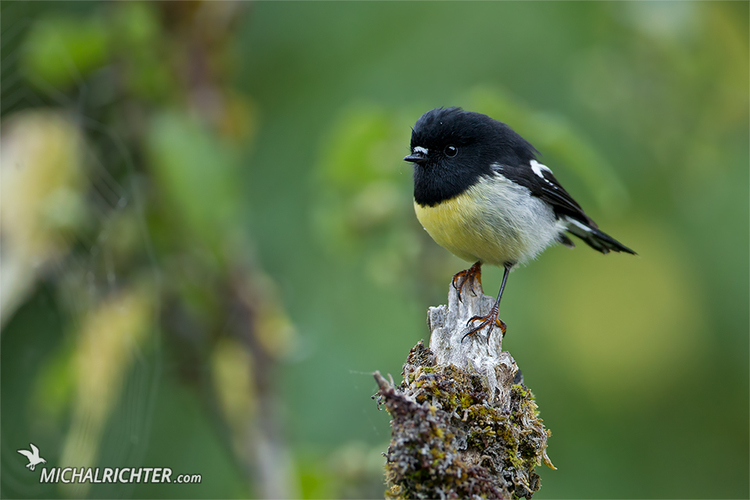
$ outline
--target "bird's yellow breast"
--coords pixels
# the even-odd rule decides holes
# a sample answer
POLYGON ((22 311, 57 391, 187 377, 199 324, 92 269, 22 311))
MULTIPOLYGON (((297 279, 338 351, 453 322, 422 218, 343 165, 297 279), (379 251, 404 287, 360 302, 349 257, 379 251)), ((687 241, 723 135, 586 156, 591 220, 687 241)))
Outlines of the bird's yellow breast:
POLYGON ((458 257, 471 262, 481 260, 485 262, 499 264, 493 256, 500 253, 497 242, 489 241, 487 237, 492 235, 482 229, 485 224, 482 215, 480 205, 466 193, 444 201, 434 206, 421 206, 415 202, 415 210, 418 219, 425 229, 436 242, 458 257))
POLYGON ((534 257, 554 240, 561 227, 555 220, 552 210, 537 200, 530 198, 525 188, 513 185, 500 177, 477 183, 459 195, 432 206, 414 204, 418 220, 435 241, 455 255, 467 261, 477 261, 500 266, 506 263, 521 263, 534 257))

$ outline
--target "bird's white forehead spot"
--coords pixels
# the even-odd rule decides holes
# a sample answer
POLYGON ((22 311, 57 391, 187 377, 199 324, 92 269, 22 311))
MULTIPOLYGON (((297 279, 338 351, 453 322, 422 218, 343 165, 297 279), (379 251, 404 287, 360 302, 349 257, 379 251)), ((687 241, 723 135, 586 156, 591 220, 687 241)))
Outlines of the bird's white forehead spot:
POLYGON ((428 149, 419 146, 415 146, 417 147, 414 147, 412 152, 415 153, 421 153, 425 155, 426 155, 429 153, 428 149))
POLYGON ((530 163, 533 172, 538 176, 544 180, 544 176, 542 171, 545 170, 551 173, 553 172, 546 166, 540 163, 535 160, 531 160, 530 163))

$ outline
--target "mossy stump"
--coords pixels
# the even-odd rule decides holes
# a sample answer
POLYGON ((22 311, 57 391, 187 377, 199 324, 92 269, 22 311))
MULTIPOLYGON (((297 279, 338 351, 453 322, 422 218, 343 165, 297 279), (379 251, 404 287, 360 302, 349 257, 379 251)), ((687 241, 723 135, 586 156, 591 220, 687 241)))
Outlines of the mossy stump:
POLYGON ((448 305, 430 308, 428 318, 431 335, 429 350, 421 341, 410 351, 402 371, 403 381, 398 387, 376 371, 375 378, 379 387, 377 398, 392 417, 392 438, 386 456, 387 497, 400 499, 425 498, 457 499, 464 498, 530 498, 540 487, 540 480, 534 469, 543 463, 554 468, 546 453, 549 431, 544 428, 533 395, 523 383, 520 371, 510 354, 501 350, 502 333, 496 328, 488 341, 485 336, 468 338, 462 342, 468 318, 487 313, 494 300, 482 294, 480 283, 471 290, 465 288, 460 301, 457 291, 451 286, 448 305))

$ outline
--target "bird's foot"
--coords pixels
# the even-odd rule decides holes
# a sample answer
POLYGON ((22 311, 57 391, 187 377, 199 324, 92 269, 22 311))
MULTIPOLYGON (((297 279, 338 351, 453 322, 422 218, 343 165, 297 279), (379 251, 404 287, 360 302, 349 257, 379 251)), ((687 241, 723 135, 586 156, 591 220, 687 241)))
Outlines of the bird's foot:
POLYGON ((452 280, 452 285, 458 292, 459 301, 461 301, 464 286, 468 283, 471 291, 476 297, 476 292, 474 289, 474 283, 477 281, 481 289, 481 262, 479 261, 472 265, 469 269, 458 272, 460 273, 455 274, 452 280))
POLYGON ((478 325, 473 328, 462 337, 462 343, 467 337, 477 335, 480 331, 486 327, 488 327, 487 334, 487 340, 489 343, 490 336, 495 325, 499 327, 504 337, 508 326, 498 317, 498 305, 496 304, 486 316, 474 316, 468 320, 467 325, 468 326, 475 321, 481 321, 478 325))

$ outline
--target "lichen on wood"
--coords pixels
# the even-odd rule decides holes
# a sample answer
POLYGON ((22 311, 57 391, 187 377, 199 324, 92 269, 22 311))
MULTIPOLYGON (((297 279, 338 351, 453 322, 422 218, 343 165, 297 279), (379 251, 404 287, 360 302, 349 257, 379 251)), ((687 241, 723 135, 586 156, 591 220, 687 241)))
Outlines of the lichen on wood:
POLYGON ((378 372, 374 374, 379 387, 376 397, 392 417, 392 438, 386 456, 386 478, 389 488, 386 492, 387 498, 530 498, 541 486, 535 468, 543 463, 554 468, 546 453, 549 431, 544 428, 532 392, 524 385, 516 363, 510 354, 502 350, 502 335, 499 329, 494 330, 488 341, 485 335, 461 339, 468 329, 466 323, 471 316, 487 314, 494 300, 484 295, 478 282, 471 289, 465 286, 460 298, 457 290, 450 286, 448 306, 430 307, 428 317, 431 337, 429 350, 421 341, 410 351, 402 371, 403 381, 398 387, 378 372))

